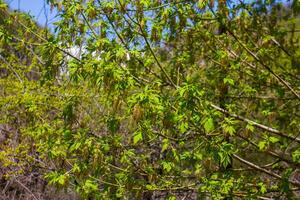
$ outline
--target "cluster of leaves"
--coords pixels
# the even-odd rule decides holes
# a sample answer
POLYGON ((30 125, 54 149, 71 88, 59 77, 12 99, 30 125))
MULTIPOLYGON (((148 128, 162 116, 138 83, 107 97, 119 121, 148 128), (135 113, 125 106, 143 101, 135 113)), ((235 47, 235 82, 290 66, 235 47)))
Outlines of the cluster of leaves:
MULTIPOLYGON (((61 188, 70 188, 78 192, 83 198, 110 199, 150 199, 159 196, 171 199, 182 196, 193 198, 204 196, 214 199, 231 198, 275 198, 281 196, 291 198, 300 186, 300 180, 294 179, 299 173, 299 111, 300 91, 298 34, 296 29, 299 4, 296 0, 291 5, 268 1, 210 1, 118 0, 114 1, 86 0, 48 0, 50 4, 57 8, 60 20, 55 23, 55 36, 13 15, 4 17, 3 26, 15 23, 22 27, 10 30, 1 26, 0 30, 2 67, 1 78, 1 123, 9 124, 17 132, 9 134, 1 147, 0 161, 3 166, 12 168, 7 173, 8 177, 23 172, 24 167, 38 168, 48 182, 61 188), (35 79, 27 76, 35 70, 39 74, 35 79), (75 48, 80 52, 75 56, 70 50, 75 48)), ((1 11, 6 12, 4 7, 2 2, 1 11)))

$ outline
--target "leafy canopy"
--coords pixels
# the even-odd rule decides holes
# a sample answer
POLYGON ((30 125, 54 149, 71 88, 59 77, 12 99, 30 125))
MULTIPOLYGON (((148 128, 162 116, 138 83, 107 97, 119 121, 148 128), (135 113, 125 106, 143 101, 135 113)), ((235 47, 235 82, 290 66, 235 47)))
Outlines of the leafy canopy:
POLYGON ((11 173, 16 173, 17 166, 26 166, 25 162, 37 156, 42 163, 35 162, 48 182, 62 188, 70 188, 77 191, 83 198, 93 197, 97 199, 148 199, 162 196, 168 200, 186 196, 192 198, 208 196, 213 199, 278 197, 282 195, 292 199, 294 189, 300 187, 300 182, 294 178, 298 175, 300 152, 299 123, 300 80, 299 73, 299 37, 297 33, 299 4, 296 0, 289 5, 270 1, 213 1, 115 0, 63 0, 59 1, 49 0, 50 4, 57 9, 60 20, 55 23, 55 35, 47 34, 17 19, 21 32, 17 34, 6 29, 1 24, 1 52, 9 48, 15 53, 8 53, 0 57, 6 61, 0 66, 10 72, 1 79, 1 102, 3 119, 1 123, 11 124, 19 133, 21 138, 16 146, 6 145, 0 155, 0 161, 12 169, 11 173), (16 163, 11 160, 21 155, 10 153, 16 149, 25 154, 33 151, 34 156, 27 156, 16 163), (27 77, 25 70, 37 69, 40 75, 35 81, 27 77), (27 62, 22 60, 20 54, 31 59, 27 62), (27 33, 31 35, 33 41, 25 39, 27 33))

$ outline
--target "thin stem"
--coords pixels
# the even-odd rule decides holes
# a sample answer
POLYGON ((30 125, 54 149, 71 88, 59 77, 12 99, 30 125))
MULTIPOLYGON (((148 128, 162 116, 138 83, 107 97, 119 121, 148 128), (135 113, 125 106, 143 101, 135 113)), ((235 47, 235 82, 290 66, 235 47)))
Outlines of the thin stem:
MULTIPOLYGON (((239 161, 244 164, 257 170, 265 173, 277 179, 282 180, 282 176, 278 175, 279 174, 274 173, 271 171, 263 168, 251 162, 246 160, 235 154, 232 155, 232 156, 239 161)), ((300 186, 300 183, 295 181, 288 180, 288 182, 294 185, 299 186, 300 186)))

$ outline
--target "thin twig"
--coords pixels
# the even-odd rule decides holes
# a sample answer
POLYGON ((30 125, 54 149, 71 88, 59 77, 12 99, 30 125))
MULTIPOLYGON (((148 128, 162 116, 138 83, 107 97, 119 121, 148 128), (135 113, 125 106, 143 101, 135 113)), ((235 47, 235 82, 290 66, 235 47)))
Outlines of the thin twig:
MULTIPOLYGON (((282 176, 279 175, 269 170, 263 168, 253 163, 242 158, 235 154, 231 155, 236 159, 240 161, 240 162, 245 164, 257 170, 265 173, 277 179, 282 180, 282 176)), ((288 182, 294 185, 299 186, 300 186, 300 183, 295 181, 289 180, 288 181, 288 182)))
POLYGON ((23 83, 23 81, 20 76, 17 72, 17 71, 14 70, 14 69, 9 62, 7 62, 5 58, 1 55, 0 54, 0 58, 4 61, 3 62, 7 64, 8 67, 14 74, 21 83, 23 83))
POLYGON ((14 180, 19 184, 27 191, 28 191, 35 200, 39 200, 28 187, 27 187, 19 181, 16 179, 14 180))
POLYGON ((276 129, 269 127, 265 125, 260 124, 256 122, 241 116, 228 112, 228 111, 213 104, 209 104, 212 105, 210 106, 221 112, 235 118, 240 120, 252 124, 252 125, 264 130, 275 134, 286 138, 292 140, 296 141, 300 143, 300 138, 291 136, 276 129))

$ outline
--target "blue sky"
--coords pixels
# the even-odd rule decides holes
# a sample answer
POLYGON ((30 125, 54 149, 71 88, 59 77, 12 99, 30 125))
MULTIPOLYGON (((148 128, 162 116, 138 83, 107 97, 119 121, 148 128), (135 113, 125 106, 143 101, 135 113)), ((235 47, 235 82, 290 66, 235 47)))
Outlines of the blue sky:
POLYGON ((47 26, 51 28, 51 24, 55 21, 55 11, 52 11, 51 13, 50 7, 46 4, 46 0, 5 0, 11 9, 16 10, 21 9, 19 10, 28 13, 32 16, 33 16, 36 21, 42 26, 47 26))
MULTIPOLYGON (((51 12, 50 7, 46 4, 46 0, 5 0, 8 5, 12 9, 18 10, 19 9, 24 12, 28 13, 32 16, 33 16, 36 21, 42 26, 47 26, 53 30, 53 26, 52 23, 56 21, 55 15, 55 11, 51 12)), ((277 2, 287 2, 287 0, 277 0, 277 2)), ((250 0, 248 1, 252 1, 254 0, 250 0)))

